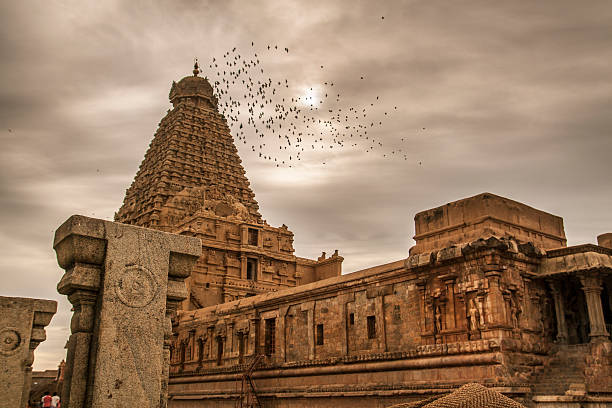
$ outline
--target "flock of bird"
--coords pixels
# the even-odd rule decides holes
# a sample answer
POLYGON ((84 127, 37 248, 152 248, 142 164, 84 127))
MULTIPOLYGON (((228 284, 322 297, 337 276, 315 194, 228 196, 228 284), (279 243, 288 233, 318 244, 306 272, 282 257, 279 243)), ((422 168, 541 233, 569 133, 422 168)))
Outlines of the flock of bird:
MULTIPOLYGON (((323 165, 334 152, 347 148, 359 149, 368 153, 378 153, 384 158, 397 158, 408 160, 407 152, 403 148, 386 149, 380 136, 385 119, 399 108, 394 106, 383 112, 379 108, 381 101, 380 97, 362 105, 346 103, 336 84, 331 80, 298 91, 288 79, 275 80, 266 75, 262 62, 265 56, 289 55, 289 48, 269 44, 259 53, 255 52, 255 44, 251 43, 252 50, 246 55, 233 48, 220 57, 213 57, 209 64, 204 67, 219 102, 219 110, 225 117, 237 142, 246 145, 262 159, 282 167, 293 167, 309 152, 316 153, 323 165), (299 96, 295 96, 299 91, 304 92, 299 96)), ((326 69, 321 65, 320 70, 326 69)))

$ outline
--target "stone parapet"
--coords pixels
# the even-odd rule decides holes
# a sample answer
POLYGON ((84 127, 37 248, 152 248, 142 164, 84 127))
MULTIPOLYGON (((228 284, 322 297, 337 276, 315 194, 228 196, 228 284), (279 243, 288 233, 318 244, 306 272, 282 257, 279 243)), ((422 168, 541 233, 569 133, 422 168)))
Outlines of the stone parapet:
POLYGON ((76 215, 71 217, 56 230, 54 245, 59 265, 66 271, 58 285, 58 291, 67 296, 74 309, 71 325, 63 393, 63 403, 70 408, 93 407, 123 407, 132 406, 165 407, 168 371, 169 345, 171 334, 171 319, 179 304, 187 295, 184 282, 201 252, 201 243, 198 239, 76 215))
POLYGON ((32 369, 34 358, 34 351, 38 345, 46 339, 45 327, 49 324, 57 309, 57 301, 39 299, 12 297, 0 297, 0 408, 18 408, 25 407, 28 400, 31 383, 32 369))
POLYGON ((566 240, 562 218, 533 208, 521 203, 489 193, 483 193, 476 196, 460 200, 415 214, 415 237, 416 245, 409 250, 411 255, 443 248, 491 236, 503 237, 511 236, 520 241, 532 242, 537 246, 544 249, 562 247, 566 245, 566 240))

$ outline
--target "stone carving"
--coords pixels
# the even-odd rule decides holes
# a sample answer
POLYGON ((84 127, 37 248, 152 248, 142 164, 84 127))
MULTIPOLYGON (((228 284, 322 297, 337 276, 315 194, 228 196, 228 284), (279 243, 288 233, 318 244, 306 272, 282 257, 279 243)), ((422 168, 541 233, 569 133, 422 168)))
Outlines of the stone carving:
POLYGON ((510 301, 511 321, 512 327, 516 329, 517 328, 519 327, 519 320, 520 316, 522 313, 522 311, 519 305, 515 294, 510 295, 510 301))
POLYGON ((434 311, 434 312, 435 332, 438 333, 442 332, 442 314, 439 305, 436 305, 434 311))
POLYGON ((0 354, 7 356, 12 354, 16 352, 18 348, 21 344, 21 336, 16 328, 11 327, 7 327, 0 330, 0 354))
POLYGON ((0 408, 25 407, 29 397, 32 374, 32 365, 34 361, 34 351, 39 344, 46 339, 45 328, 50 322, 57 309, 56 301, 28 298, 0 297, 0 396, 0 408))
POLYGON ((470 331, 478 331, 480 327, 480 323, 481 319, 480 312, 476 302, 473 297, 469 302, 468 316, 469 320, 469 327, 470 331))
POLYGON ((201 252, 201 243, 197 238, 168 234, 157 231, 80 216, 72 216, 56 231, 54 245, 59 265, 67 271, 58 284, 58 291, 67 296, 74 309, 71 325, 72 333, 68 341, 68 353, 62 398, 64 404, 72 408, 132 406, 165 407, 171 339, 171 319, 180 303, 188 295, 183 280, 189 276, 194 263, 201 252), (92 344, 97 345, 92 355, 92 344))
POLYGON ((132 266, 124 269, 122 273, 117 280, 115 287, 118 298, 127 306, 139 308, 148 305, 156 295, 158 288, 155 278, 151 272, 145 268, 140 266, 132 266))

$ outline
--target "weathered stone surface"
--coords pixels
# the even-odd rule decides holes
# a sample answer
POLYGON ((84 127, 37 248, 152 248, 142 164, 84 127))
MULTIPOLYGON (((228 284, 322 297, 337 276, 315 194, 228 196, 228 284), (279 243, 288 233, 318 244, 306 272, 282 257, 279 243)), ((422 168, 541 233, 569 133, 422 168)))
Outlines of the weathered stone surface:
POLYGON ((184 281, 201 251, 201 242, 197 239, 76 215, 71 217, 56 230, 54 245, 59 265, 66 271, 58 285, 58 291, 67 296, 74 307, 62 398, 65 405, 71 408, 92 407, 165 407, 168 354, 172 315, 180 302, 187 296, 184 281))
POLYGON ((57 302, 50 300, 0 296, 0 408, 9 408, 24 407, 28 400, 31 383, 32 367, 34 359, 34 351, 39 344, 46 339, 45 328, 50 322, 57 309, 57 302))
POLYGON ((606 233, 598 236, 597 239, 598 245, 604 247, 611 249, 612 249, 612 233, 606 233))
POLYGON ((472 241, 484 237, 492 235, 499 237, 510 236, 522 241, 535 243, 538 247, 546 249, 566 246, 566 241, 562 218, 533 208, 521 203, 489 193, 483 193, 476 196, 455 201, 442 206, 424 211, 415 215, 415 237, 416 245, 410 249, 410 255, 444 248, 472 241))

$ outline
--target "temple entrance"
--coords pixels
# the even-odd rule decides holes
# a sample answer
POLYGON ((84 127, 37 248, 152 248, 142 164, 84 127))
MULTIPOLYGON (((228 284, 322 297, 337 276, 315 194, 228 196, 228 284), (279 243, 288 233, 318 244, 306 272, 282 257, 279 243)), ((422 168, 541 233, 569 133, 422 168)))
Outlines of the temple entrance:
POLYGON ((576 279, 571 278, 565 281, 563 291, 564 295, 563 298, 565 302, 565 318, 567 326, 568 344, 583 344, 589 342, 590 327, 586 301, 580 282, 576 279))

